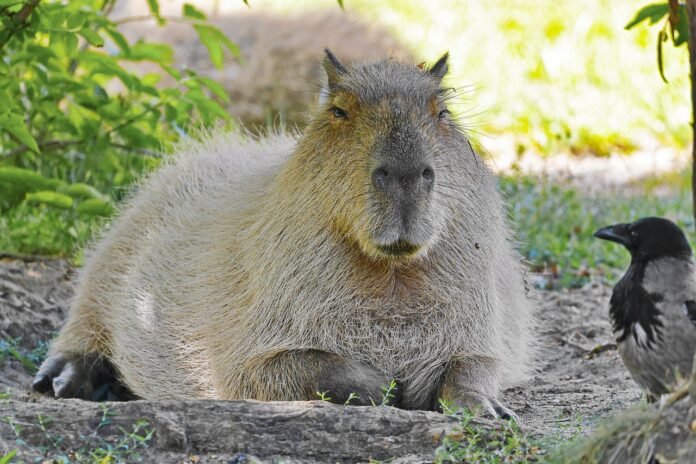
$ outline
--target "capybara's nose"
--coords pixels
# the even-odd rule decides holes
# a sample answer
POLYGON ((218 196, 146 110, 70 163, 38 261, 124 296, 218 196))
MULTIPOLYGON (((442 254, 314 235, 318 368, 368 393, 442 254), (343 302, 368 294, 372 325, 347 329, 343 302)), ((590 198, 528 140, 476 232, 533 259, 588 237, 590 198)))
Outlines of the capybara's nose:
POLYGON ((372 180, 373 184, 377 189, 386 193, 421 193, 425 191, 429 191, 433 188, 435 174, 433 168, 429 165, 422 165, 415 167, 399 167, 382 165, 374 170, 372 174, 372 180))

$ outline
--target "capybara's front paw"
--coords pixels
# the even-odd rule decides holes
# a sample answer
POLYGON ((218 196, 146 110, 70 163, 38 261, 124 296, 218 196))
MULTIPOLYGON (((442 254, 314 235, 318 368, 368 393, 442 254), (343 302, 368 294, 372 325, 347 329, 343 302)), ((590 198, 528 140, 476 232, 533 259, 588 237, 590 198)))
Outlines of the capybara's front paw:
POLYGON ((76 398, 92 400, 99 399, 94 397, 96 388, 100 387, 109 375, 108 362, 96 354, 91 354, 67 356, 60 354, 55 354, 50 356, 43 362, 32 383, 32 388, 38 392, 51 395, 57 398, 76 398))
POLYGON ((83 359, 76 357, 67 357, 60 354, 56 354, 48 357, 42 364, 39 370, 35 376, 32 385, 33 389, 38 392, 51 395, 57 398, 86 398, 90 396, 93 388, 88 375, 88 367, 83 359))

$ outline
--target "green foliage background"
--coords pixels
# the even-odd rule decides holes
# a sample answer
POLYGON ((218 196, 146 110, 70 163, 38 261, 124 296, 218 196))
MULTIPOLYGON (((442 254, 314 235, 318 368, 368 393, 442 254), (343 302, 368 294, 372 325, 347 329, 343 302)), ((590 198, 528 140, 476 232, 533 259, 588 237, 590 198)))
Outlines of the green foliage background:
MULTIPOLYGON (((0 117, 0 249, 18 253, 45 254, 68 254, 86 239, 99 217, 108 217, 132 180, 157 165, 161 153, 166 152, 180 137, 190 137, 198 126, 230 120, 220 103, 229 99, 221 85, 189 69, 181 70, 173 65, 173 51, 169 45, 143 42, 129 43, 119 31, 119 23, 108 18, 116 0, 72 0, 68 3, 51 0, 0 0, 0 117), (143 61, 156 63, 162 72, 172 76, 177 83, 169 87, 157 87, 161 73, 140 75, 132 71, 133 65, 143 61)), ((225 52, 239 56, 239 49, 219 29, 207 23, 205 14, 191 5, 184 4, 180 17, 173 19, 190 23, 207 49, 214 64, 221 68, 225 52)), ((161 24, 171 19, 160 16, 158 0, 148 0, 150 14, 161 24)))

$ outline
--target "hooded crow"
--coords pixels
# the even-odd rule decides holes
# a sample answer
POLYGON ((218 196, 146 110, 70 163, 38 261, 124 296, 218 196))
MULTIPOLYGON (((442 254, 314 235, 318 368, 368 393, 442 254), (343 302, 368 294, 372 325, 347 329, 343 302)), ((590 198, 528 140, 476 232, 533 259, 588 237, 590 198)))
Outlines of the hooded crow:
POLYGON ((668 219, 649 217, 634 222, 605 227, 595 232, 594 237, 622 244, 631 253, 631 263, 624 275, 614 288, 610 302, 610 314, 619 352, 627 369, 633 378, 646 392, 649 400, 653 401, 674 387, 680 376, 684 377, 691 373, 696 345, 696 272, 690 245, 681 229, 668 219))

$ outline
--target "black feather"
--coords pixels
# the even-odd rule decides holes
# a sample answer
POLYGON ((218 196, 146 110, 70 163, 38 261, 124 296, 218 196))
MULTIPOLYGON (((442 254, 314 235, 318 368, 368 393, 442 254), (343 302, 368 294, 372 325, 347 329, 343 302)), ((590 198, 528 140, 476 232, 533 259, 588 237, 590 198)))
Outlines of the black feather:
POLYGON ((647 348, 656 341, 656 338, 661 337, 661 328, 663 324, 659 319, 660 313, 655 304, 663 300, 663 295, 648 293, 641 284, 645 274, 646 262, 633 260, 626 273, 614 288, 610 302, 610 313, 612 320, 614 332, 621 332, 617 339, 617 343, 625 340, 632 334, 638 344, 642 344, 633 326, 637 323, 641 325, 647 336, 647 348))

